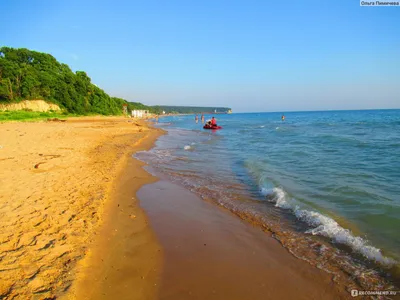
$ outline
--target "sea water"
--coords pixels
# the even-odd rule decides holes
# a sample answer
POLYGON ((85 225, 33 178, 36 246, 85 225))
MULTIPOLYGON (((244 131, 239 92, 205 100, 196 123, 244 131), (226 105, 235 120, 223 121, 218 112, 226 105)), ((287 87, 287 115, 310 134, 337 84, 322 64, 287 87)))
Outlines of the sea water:
MULTIPOLYGON (((162 117, 157 125, 167 131, 150 151, 138 153, 136 157, 148 163, 155 169, 206 199, 226 208, 240 217, 269 231, 293 254, 331 272, 339 269, 362 274, 361 282, 365 278, 365 287, 369 284, 365 274, 378 275, 396 273, 400 262, 400 110, 367 110, 355 111, 290 112, 285 114, 286 119, 282 122, 280 113, 255 113, 216 115, 217 123, 224 128, 216 131, 204 130, 200 121, 196 124, 194 115, 162 117)), ((371 282, 377 279, 369 278, 371 282)))

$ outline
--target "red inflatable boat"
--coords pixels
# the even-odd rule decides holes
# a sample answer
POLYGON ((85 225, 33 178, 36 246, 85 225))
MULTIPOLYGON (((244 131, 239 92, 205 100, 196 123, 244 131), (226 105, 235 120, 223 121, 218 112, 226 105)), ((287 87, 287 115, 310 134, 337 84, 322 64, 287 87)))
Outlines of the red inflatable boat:
POLYGON ((222 127, 220 126, 211 125, 211 126, 206 124, 206 125, 203 126, 204 129, 210 129, 215 130, 222 129, 222 127))

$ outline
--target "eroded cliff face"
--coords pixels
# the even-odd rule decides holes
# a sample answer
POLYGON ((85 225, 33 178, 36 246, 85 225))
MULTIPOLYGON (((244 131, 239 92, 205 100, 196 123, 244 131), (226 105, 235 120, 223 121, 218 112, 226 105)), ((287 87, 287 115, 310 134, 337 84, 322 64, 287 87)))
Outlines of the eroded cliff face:
POLYGON ((26 100, 16 103, 0 104, 0 111, 4 111, 9 110, 7 111, 28 110, 42 112, 46 112, 51 110, 54 111, 61 111, 61 109, 58 105, 46 102, 47 101, 41 100, 26 100))

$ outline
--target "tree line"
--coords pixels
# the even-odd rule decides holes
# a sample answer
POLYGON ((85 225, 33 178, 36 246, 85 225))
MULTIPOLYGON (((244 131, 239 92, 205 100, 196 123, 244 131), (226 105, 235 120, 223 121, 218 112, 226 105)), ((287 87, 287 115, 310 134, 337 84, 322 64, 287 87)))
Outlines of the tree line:
POLYGON ((73 72, 68 65, 58 62, 52 55, 23 48, 0 47, 0 103, 13 102, 24 100, 42 99, 57 104, 66 111, 70 113, 81 114, 88 114, 93 113, 107 115, 115 115, 122 114, 122 108, 124 104, 128 106, 128 111, 136 109, 147 110, 153 113, 161 114, 163 111, 167 113, 191 113, 214 112, 216 108, 218 112, 227 112, 230 108, 198 107, 174 106, 148 106, 138 102, 129 102, 121 98, 109 96, 106 92, 91 82, 90 77, 83 71, 79 71, 73 72))
POLYGON ((68 65, 58 62, 52 55, 23 48, 18 49, 7 47, 0 47, 0 102, 16 102, 22 100, 42 99, 57 104, 68 112, 79 114, 85 114, 94 113, 106 115, 114 115, 121 114, 123 104, 128 104, 128 109, 144 109, 151 110, 151 108, 140 103, 129 103, 123 99, 109 96, 106 92, 92 83, 90 78, 85 72, 79 71, 73 72, 68 65))

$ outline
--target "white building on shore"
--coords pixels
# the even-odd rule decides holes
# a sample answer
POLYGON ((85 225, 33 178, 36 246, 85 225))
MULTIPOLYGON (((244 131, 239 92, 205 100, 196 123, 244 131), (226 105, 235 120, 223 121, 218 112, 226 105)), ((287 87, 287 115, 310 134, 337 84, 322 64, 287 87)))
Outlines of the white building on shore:
POLYGON ((132 110, 131 115, 132 113, 132 117, 136 118, 140 118, 145 117, 149 114, 149 111, 147 110, 132 110))

